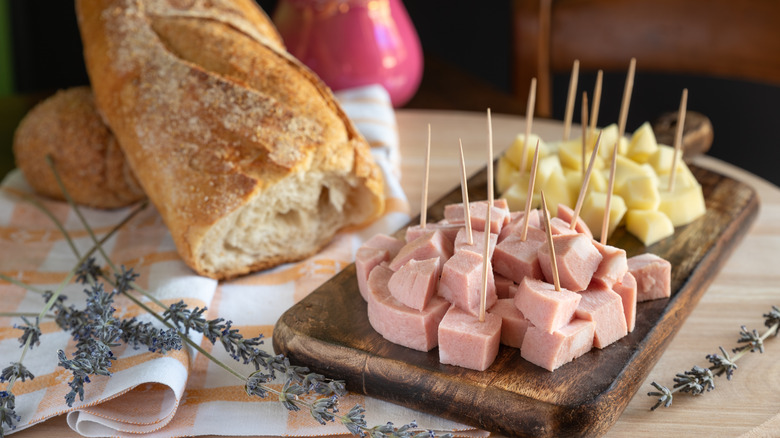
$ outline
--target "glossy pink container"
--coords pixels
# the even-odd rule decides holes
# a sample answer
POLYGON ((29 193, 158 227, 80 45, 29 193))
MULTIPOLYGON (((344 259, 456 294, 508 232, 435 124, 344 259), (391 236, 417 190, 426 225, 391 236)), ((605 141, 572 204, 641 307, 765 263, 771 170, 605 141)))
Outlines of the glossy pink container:
POLYGON ((273 14, 273 20, 283 38, 288 51, 314 71, 327 85, 336 90, 377 83, 382 85, 388 92, 395 107, 403 106, 414 94, 419 86, 423 68, 422 51, 418 36, 401 0, 280 0, 273 14))

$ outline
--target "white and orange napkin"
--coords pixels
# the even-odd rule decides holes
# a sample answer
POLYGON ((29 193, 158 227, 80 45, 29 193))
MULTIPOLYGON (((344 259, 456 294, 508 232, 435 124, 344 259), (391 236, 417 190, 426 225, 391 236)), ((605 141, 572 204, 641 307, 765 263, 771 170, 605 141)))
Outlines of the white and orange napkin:
MULTIPOLYGON (((306 436, 348 433, 338 422, 321 427, 307 411, 289 412, 272 396, 262 399, 246 395, 242 382, 190 348, 161 355, 124 346, 117 348, 118 357, 111 369, 112 377, 95 377, 85 387, 85 399, 68 407, 64 398, 71 375, 57 365, 57 350, 62 349, 71 358, 76 343, 49 318, 41 322, 41 343, 29 352, 23 361, 36 379, 15 382, 16 410, 21 417, 17 431, 66 412, 68 423, 77 433, 87 436, 146 436, 163 437, 205 435, 273 435, 306 436)), ((208 306, 208 318, 224 317, 248 339, 262 333, 266 339, 264 348, 272 354, 271 339, 273 327, 282 313, 354 260, 355 253, 360 244, 375 233, 393 233, 409 221, 407 201, 399 182, 399 147, 395 117, 388 94, 378 85, 336 93, 344 108, 371 145, 386 180, 387 214, 365 229, 337 235, 323 251, 306 260, 221 283, 197 276, 181 262, 166 228, 154 208, 148 208, 107 241, 104 247, 115 263, 133 267, 141 275, 138 282, 167 304, 183 300, 192 307, 208 306)), ((74 266, 76 257, 53 222, 19 195, 32 192, 19 170, 12 172, 0 186, 0 272, 43 290, 56 288, 74 266)), ((341 411, 345 413, 355 404, 364 405, 369 426, 392 422, 399 426, 414 420, 422 427, 443 430, 469 430, 470 427, 352 393, 341 400, 341 411)), ((0 312, 39 312, 44 304, 42 296, 0 280, 0 312)), ((39 199, 62 221, 83 255, 93 244, 71 207, 62 202, 39 199)), ((19 359, 21 331, 12 327, 20 319, 0 316, 0 369, 19 359)), ((109 212, 82 208, 82 212, 98 236, 102 236, 130 212, 130 208, 109 212)), ((222 348, 196 337, 201 346, 247 376, 255 368, 233 361, 222 348)), ((154 320, 124 297, 115 298, 118 317, 154 320)), ((81 286, 72 283, 65 288, 66 304, 83 307, 85 295, 81 286)), ((9 384, 1 383, 0 392, 9 384)), ((281 388, 282 380, 273 383, 281 388)))

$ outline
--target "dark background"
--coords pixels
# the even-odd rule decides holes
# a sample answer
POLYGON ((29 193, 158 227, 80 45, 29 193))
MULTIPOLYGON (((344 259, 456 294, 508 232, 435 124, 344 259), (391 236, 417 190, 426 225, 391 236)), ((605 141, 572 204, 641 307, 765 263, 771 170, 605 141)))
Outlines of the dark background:
MULTIPOLYGON (((645 121, 651 121, 663 112, 677 110, 682 88, 689 88, 688 110, 701 112, 710 118, 714 126, 715 138, 710 154, 757 174, 780 186, 780 173, 776 170, 780 145, 780 87, 732 80, 686 76, 676 76, 644 72, 639 58, 626 132, 631 132, 645 121)), ((500 92, 511 95, 512 49, 511 0, 495 0, 487 3, 459 0, 408 0, 404 3, 419 34, 427 62, 433 60, 465 74, 500 92)), ((57 89, 89 83, 82 57, 82 49, 72 1, 30 0, 9 0, 13 43, 15 93, 50 93, 57 89)), ((605 73, 599 125, 606 125, 617 120, 626 72, 605 73)), ((562 120, 568 82, 568 74, 555 76, 553 84, 553 117, 562 120)), ((594 74, 582 71, 578 89, 592 91, 595 79, 594 74)), ((259 5, 271 16, 277 0, 258 0, 259 5)), ((525 102, 519 102, 517 108, 524 108, 525 102)))

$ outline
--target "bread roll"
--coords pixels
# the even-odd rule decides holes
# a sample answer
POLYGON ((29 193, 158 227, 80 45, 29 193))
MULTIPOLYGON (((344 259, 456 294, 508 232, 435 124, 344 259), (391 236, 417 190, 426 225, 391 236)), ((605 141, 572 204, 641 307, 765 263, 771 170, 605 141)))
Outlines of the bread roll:
POLYGON ((160 212, 184 261, 201 275, 223 279, 307 257, 329 242, 337 230, 376 219, 384 209, 383 180, 366 142, 340 108, 330 90, 316 76, 285 51, 271 22, 252 0, 76 0, 77 11, 87 67, 99 110, 115 135, 145 192, 160 212))
POLYGON ((97 208, 111 209, 126 206, 145 198, 144 193, 126 162, 114 136, 98 115, 90 87, 82 86, 60 91, 40 103, 27 113, 15 131, 13 145, 16 164, 22 171, 30 185, 40 194, 57 199, 64 199, 63 193, 46 159, 46 155, 51 155, 65 187, 76 203, 97 208))

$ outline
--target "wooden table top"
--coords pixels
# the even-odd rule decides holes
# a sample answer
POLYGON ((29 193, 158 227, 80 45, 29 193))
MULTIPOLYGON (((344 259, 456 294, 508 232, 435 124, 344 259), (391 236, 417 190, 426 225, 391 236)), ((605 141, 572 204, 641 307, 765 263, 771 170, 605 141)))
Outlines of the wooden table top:
MULTIPOLYGON (((761 205, 759 214, 752 228, 724 266, 619 419, 605 436, 612 437, 652 437, 666 435, 692 437, 728 436, 747 437, 780 436, 780 340, 768 338, 764 354, 754 353, 742 358, 731 382, 719 376, 713 391, 697 397, 682 395, 676 397, 672 407, 651 412, 655 399, 646 395, 653 380, 671 387, 675 374, 688 370, 694 365, 707 366, 706 354, 719 353, 718 345, 729 350, 737 345, 741 324, 763 333, 763 314, 771 310, 771 305, 780 305, 780 270, 776 269, 775 256, 780 250, 780 189, 753 175, 710 157, 704 156, 695 159, 695 163, 744 182, 756 189, 761 205)), ((412 215, 418 214, 420 207, 427 125, 431 123, 432 133, 431 165, 429 184, 429 202, 433 202, 459 184, 458 138, 462 138, 468 173, 473 174, 485 166, 487 137, 486 118, 484 113, 405 109, 397 112, 402 158, 402 185, 408 196, 412 215)), ((514 137, 525 130, 524 118, 516 116, 493 114, 493 126, 495 157, 508 147, 514 137)), ((64 415, 14 434, 19 437, 78 436, 65 425, 64 415)), ((560 122, 536 119, 533 131, 549 142, 561 138, 563 128, 560 122)))

